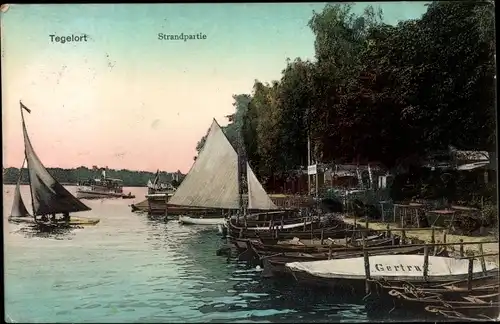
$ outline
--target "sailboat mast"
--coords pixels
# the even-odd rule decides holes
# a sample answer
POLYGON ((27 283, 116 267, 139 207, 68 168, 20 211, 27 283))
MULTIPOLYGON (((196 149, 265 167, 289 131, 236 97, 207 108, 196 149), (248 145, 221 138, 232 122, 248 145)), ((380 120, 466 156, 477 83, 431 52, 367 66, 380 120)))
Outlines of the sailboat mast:
POLYGON ((237 151, 238 159, 238 195, 239 197, 238 201, 239 209, 239 214, 245 215, 245 211, 243 199, 243 188, 242 184, 243 180, 242 174, 243 176, 243 161, 241 149, 241 143, 239 135, 238 138, 238 153, 237 151))
POLYGON ((30 188, 30 195, 32 206, 32 210, 34 219, 36 220, 35 206, 34 202, 33 193, 31 189, 31 178, 29 164, 28 158, 26 150, 26 142, 25 133, 27 132, 24 119, 23 106, 24 106, 20 100, 20 108, 22 120, 23 134, 25 150, 24 151, 25 155, 25 159, 27 163, 28 180, 30 188))

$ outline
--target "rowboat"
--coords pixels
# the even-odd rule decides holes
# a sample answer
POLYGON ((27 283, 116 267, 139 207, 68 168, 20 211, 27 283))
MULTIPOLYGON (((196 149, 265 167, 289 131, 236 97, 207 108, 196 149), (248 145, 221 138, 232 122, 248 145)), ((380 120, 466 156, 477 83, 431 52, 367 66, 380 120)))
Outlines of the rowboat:
MULTIPOLYGON (((367 278, 365 270, 369 270, 369 275, 372 280, 405 281, 415 284, 435 284, 467 279, 469 262, 465 260, 438 256, 427 256, 415 254, 393 255, 375 255, 368 258, 368 266, 363 257, 325 260, 308 262, 292 262, 286 264, 286 268, 292 272, 297 281, 301 282, 339 287, 345 286, 358 287, 364 287, 367 278), (426 261, 428 265, 427 272, 425 265, 426 261)), ((491 275, 499 272, 496 264, 492 262, 485 262, 484 272, 481 265, 476 264, 471 273, 472 277, 476 278, 491 275)))

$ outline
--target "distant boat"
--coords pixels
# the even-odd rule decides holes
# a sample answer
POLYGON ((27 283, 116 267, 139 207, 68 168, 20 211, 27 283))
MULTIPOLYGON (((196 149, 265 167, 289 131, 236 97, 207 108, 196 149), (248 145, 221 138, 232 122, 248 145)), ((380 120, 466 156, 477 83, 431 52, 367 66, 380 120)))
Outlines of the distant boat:
MULTIPOLYGON (((13 205, 9 220, 13 222, 33 223, 44 226, 73 225, 70 213, 92 210, 75 197, 56 180, 54 179, 43 165, 33 149, 27 132, 22 109, 31 112, 24 104, 20 103, 24 139, 25 149, 25 158, 29 175, 29 183, 32 202, 32 216, 28 211, 22 199, 20 191, 20 185, 21 173, 16 186, 13 205), (62 214, 64 218, 60 219, 55 218, 57 214, 62 214)), ((72 220, 80 225, 97 223, 100 220, 84 219, 72 220)))
POLYGON ((78 185, 76 193, 77 198, 82 199, 94 199, 117 198, 121 198, 124 196, 123 191, 123 181, 120 179, 115 179, 106 177, 106 170, 102 170, 101 178, 93 178, 78 182, 78 185))
MULTIPOLYGON (((208 134, 203 148, 182 183, 168 202, 168 206, 178 206, 217 209, 221 211, 242 210, 242 196, 239 192, 240 183, 238 166, 239 162, 238 154, 215 119, 214 119, 208 134)), ((246 206, 249 210, 277 210, 278 208, 272 201, 258 180, 248 163, 246 163, 248 195, 246 206)), ((221 216, 214 218, 196 218, 180 216, 179 221, 184 224, 213 225, 225 224, 225 217, 221 216)))
POLYGON ((132 194, 130 191, 128 195, 123 195, 122 198, 125 199, 131 199, 135 198, 135 195, 132 195, 132 194))
POLYGON ((145 196, 147 200, 147 210, 152 211, 153 209, 157 209, 161 210, 164 214, 166 207, 167 202, 173 195, 176 189, 169 183, 160 183, 160 172, 158 169, 155 176, 154 181, 148 180, 147 186, 148 190, 148 194, 145 196))
POLYGON ((158 169, 155 176, 156 177, 152 180, 154 181, 148 180, 147 186, 148 190, 148 195, 146 195, 146 197, 154 195, 157 196, 161 194, 165 197, 165 195, 169 195, 170 196, 174 193, 176 189, 169 183, 161 183, 160 180, 160 172, 158 169))

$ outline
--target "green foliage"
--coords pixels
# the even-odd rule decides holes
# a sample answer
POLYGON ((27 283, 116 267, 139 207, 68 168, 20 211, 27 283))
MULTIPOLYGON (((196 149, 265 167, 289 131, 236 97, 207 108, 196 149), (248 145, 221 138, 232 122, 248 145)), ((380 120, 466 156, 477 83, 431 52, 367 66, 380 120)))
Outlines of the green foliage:
MULTIPOLYGON (((79 181, 91 178, 97 178, 101 176, 101 173, 83 166, 73 169, 51 168, 46 169, 56 180, 63 184, 75 184, 79 181)), ((124 186, 136 187, 144 187, 150 179, 154 179, 156 173, 144 171, 132 171, 123 169, 119 170, 110 169, 106 171, 106 177, 121 179, 123 182, 124 186)), ((17 183, 19 176, 19 169, 11 167, 4 169, 3 180, 3 184, 13 184, 17 183)), ((173 176, 172 173, 160 172, 160 182, 168 182, 173 180, 173 176)), ((22 171, 21 183, 25 184, 29 183, 28 172, 25 168, 22 171)))
MULTIPOLYGON (((493 3, 484 1, 462 1, 458 2, 433 2, 421 19, 400 22, 397 26, 384 25, 381 12, 369 7, 360 15, 353 14, 349 5, 327 4, 320 13, 314 12, 308 24, 315 36, 315 60, 311 62, 299 59, 288 60, 280 80, 268 84, 255 80, 252 95, 234 95, 236 112, 233 120, 224 130, 232 142, 241 135, 248 160, 259 177, 263 182, 271 176, 307 165, 307 138, 310 134, 314 160, 321 162, 358 162, 379 161, 389 168, 416 165, 431 151, 446 149, 451 145, 459 149, 494 151, 496 142, 495 127, 495 68, 494 55, 495 41, 493 3)), ((437 179, 406 190, 416 197, 441 195, 437 179)), ((196 148, 203 146, 203 139, 196 148)))

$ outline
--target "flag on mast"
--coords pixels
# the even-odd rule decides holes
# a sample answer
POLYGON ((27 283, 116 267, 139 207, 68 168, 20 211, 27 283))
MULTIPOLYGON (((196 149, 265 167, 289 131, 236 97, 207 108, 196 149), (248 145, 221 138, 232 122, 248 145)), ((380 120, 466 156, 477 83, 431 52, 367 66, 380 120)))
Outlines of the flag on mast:
POLYGON ((28 113, 31 113, 31 110, 28 108, 20 101, 21 108, 25 109, 28 113))

